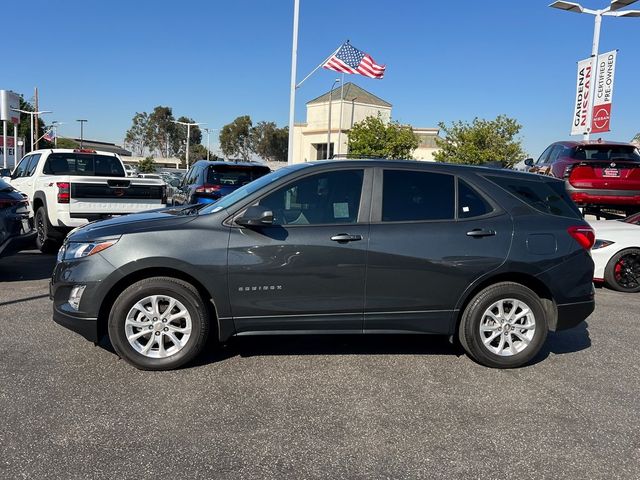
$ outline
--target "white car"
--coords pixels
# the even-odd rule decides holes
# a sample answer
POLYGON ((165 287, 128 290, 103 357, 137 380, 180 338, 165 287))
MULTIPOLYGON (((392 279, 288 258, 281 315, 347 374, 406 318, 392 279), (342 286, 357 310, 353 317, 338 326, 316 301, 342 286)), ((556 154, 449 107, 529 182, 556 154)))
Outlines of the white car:
POLYGON ((623 219, 619 220, 589 221, 595 231, 596 240, 592 250, 592 256, 595 264, 594 281, 604 281, 606 285, 613 289, 624 292, 640 292, 640 212, 623 219))

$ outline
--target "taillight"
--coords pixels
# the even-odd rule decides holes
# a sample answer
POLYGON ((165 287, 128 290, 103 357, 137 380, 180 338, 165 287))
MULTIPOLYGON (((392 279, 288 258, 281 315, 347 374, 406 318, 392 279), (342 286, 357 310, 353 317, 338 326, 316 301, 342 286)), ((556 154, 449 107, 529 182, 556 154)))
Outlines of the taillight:
POLYGON ((569 178, 573 169, 575 165, 576 164, 569 164, 566 168, 564 172, 563 178, 565 179, 569 178))
POLYGON ((214 193, 220 190, 222 188, 218 185, 210 185, 206 184, 196 188, 195 192, 198 193, 214 193))
POLYGON ((592 248, 595 242, 595 234, 594 230, 590 227, 586 226, 572 226, 567 229, 567 231, 584 249, 588 250, 592 248))
POLYGON ((70 183, 66 182, 57 182, 56 184, 58 188, 57 201, 59 203, 64 203, 62 204, 70 203, 70 183))
POLYGON ((20 200, 10 199, 0 199, 0 208, 4 208, 16 206, 20 204, 24 204, 25 202, 20 200))

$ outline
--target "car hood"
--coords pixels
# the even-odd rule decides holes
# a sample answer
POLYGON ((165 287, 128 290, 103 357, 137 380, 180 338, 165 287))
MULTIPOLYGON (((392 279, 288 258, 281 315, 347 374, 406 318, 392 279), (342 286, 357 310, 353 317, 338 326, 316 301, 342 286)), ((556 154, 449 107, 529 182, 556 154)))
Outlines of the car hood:
POLYGON ((126 234, 155 230, 173 230, 179 228, 195 219, 197 215, 190 215, 180 214, 180 210, 172 209, 164 209, 126 215, 105 220, 92 222, 71 232, 68 237, 69 241, 80 242, 93 241, 97 239, 112 237, 117 237, 126 234))

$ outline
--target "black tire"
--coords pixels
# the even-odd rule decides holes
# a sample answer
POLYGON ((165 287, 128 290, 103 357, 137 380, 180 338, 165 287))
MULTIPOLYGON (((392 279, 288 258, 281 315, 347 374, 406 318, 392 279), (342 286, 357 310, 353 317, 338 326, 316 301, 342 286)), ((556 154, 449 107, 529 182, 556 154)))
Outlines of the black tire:
MULTIPOLYGON (((488 287, 478 293, 469 303, 463 313, 459 329, 459 340, 468 355, 477 362, 483 365, 494 368, 515 368, 526 364, 538 354, 546 338, 548 331, 547 315, 540 299, 532 290, 520 284, 512 282, 501 282, 488 287), (507 299, 513 299, 523 302, 528 306, 533 315, 535 327, 532 337, 525 347, 523 342, 517 344, 523 349, 509 356, 502 356, 490 350, 492 342, 489 347, 485 346, 480 328, 485 313, 494 303, 507 299)), ((500 327, 500 334, 496 328, 495 332, 499 334, 496 341, 500 342, 502 335, 513 340, 513 334, 509 334, 500 327)), ((509 331, 517 331, 519 335, 526 331, 509 325, 509 331)), ((523 322, 529 322, 528 315, 523 322)))
POLYGON ((44 206, 40 206, 37 210, 34 217, 36 232, 36 247, 43 253, 48 254, 57 252, 61 244, 59 240, 53 237, 53 228, 48 219, 46 210, 44 206))
POLYGON ((605 268, 604 279, 607 286, 612 289, 622 292, 631 293, 640 292, 640 248, 630 248, 621 251, 612 256, 605 268))
MULTIPOLYGON (((193 360, 202 350, 207 340, 210 324, 209 311, 197 289, 187 282, 169 277, 153 277, 136 282, 124 290, 117 298, 112 307, 108 321, 108 332, 110 340, 115 350, 121 358, 137 368, 143 370, 169 370, 177 368, 193 360), (159 295, 168 296, 182 303, 191 318, 191 333, 184 346, 174 354, 163 358, 151 358, 137 351, 130 343, 126 336, 125 325, 127 316, 134 305, 143 299, 153 295, 159 295)), ((165 336, 160 333, 162 339, 165 336)))

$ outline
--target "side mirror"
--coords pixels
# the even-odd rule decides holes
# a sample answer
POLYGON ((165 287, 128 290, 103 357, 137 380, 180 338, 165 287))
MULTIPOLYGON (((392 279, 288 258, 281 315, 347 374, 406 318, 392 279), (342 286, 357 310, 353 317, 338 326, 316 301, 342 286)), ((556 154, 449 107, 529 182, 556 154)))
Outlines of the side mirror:
POLYGON ((243 215, 235 219, 236 224, 247 227, 264 226, 272 225, 274 220, 272 211, 263 206, 258 205, 247 208, 243 215))
POLYGON ((524 164, 527 166, 532 167, 534 163, 534 159, 532 158, 528 158, 524 160, 524 164))

